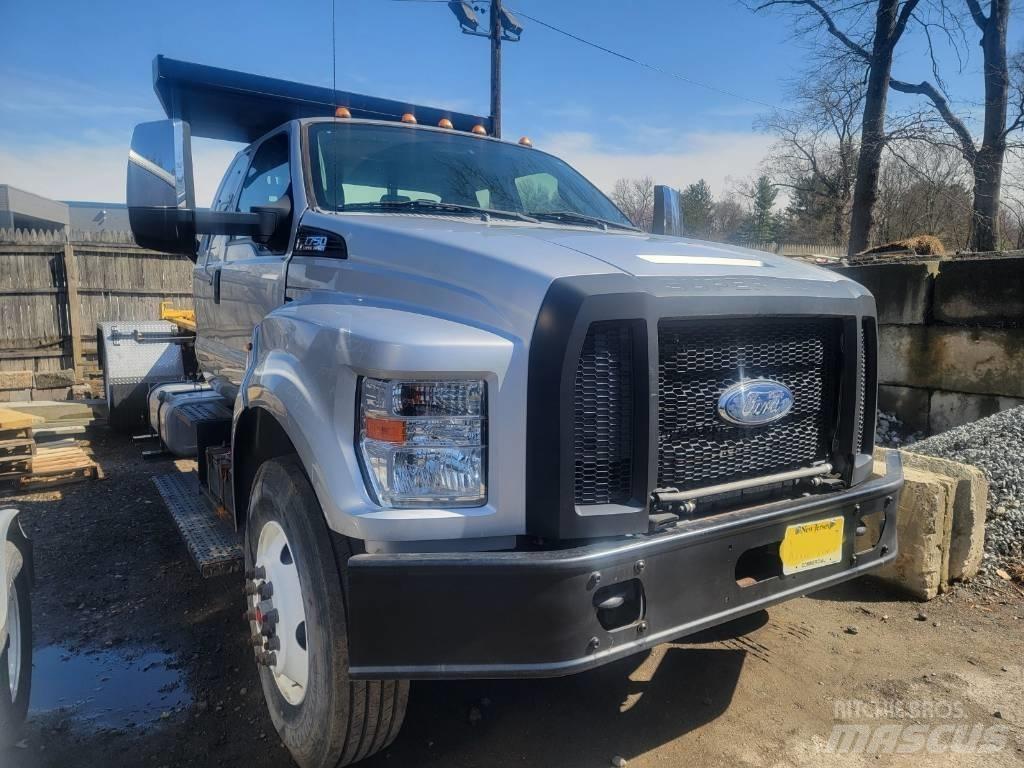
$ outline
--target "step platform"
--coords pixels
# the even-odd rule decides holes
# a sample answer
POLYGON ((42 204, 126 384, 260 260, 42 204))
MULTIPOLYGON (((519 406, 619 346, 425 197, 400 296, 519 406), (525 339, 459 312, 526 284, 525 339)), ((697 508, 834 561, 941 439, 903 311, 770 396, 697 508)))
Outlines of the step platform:
POLYGON ((240 538, 227 516, 220 516, 207 496, 201 491, 197 472, 172 472, 152 477, 154 482, 202 576, 206 578, 243 570, 243 553, 240 538))

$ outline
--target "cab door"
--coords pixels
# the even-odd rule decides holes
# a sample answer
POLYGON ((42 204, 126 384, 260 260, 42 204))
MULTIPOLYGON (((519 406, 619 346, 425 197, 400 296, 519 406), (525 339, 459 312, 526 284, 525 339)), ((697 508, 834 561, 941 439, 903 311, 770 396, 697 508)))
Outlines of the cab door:
MULTIPOLYGON (((290 245, 281 251, 274 251, 269 245, 258 243, 248 236, 235 236, 223 238, 223 258, 219 265, 219 272, 211 282, 214 295, 211 312, 213 335, 220 357, 218 375, 231 385, 238 386, 244 374, 247 357, 246 348, 252 337, 253 328, 270 312, 284 303, 287 261, 290 245)), ((291 194, 290 133, 283 130, 254 145, 235 205, 236 210, 247 213, 254 207, 278 202, 283 196, 291 194)))
MULTIPOLYGON (((211 379, 217 379, 228 358, 216 321, 216 306, 219 301, 219 283, 228 237, 223 235, 207 235, 202 238, 193 272, 193 296, 197 325, 196 352, 201 370, 211 379)), ((235 210, 245 173, 250 164, 251 152, 244 150, 236 155, 220 184, 212 205, 213 210, 222 211, 235 210)))

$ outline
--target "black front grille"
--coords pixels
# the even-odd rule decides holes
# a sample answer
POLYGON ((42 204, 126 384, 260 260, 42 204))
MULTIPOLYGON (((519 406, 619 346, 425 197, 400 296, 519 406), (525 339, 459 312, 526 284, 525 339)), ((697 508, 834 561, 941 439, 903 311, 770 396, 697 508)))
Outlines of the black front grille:
POLYGON ((710 321, 665 318, 658 325, 659 389, 658 486, 685 490, 791 470, 828 457, 835 428, 838 388, 840 320, 824 318, 784 319, 753 318, 710 321), (784 384, 793 392, 794 404, 789 414, 777 422, 753 428, 735 426, 722 420, 717 411, 719 397, 726 388, 745 379, 768 378, 784 384))
POLYGON ((869 454, 873 451, 877 414, 877 387, 876 356, 877 334, 874 318, 864 318, 859 328, 860 346, 858 380, 860 394, 858 404, 855 438, 855 446, 858 451, 869 454))
POLYGON ((632 494, 634 431, 634 397, 633 326, 620 322, 597 322, 589 328, 575 372, 573 437, 575 470, 574 479, 574 498, 577 505, 618 504, 626 502, 632 494))

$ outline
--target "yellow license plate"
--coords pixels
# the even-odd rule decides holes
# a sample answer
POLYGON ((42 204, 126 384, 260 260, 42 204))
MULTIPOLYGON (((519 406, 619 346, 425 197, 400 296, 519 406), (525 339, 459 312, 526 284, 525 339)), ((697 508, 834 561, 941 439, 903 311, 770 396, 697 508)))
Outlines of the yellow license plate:
POLYGON ((842 557, 844 517, 838 516, 822 520, 788 526, 783 540, 780 546, 780 556, 783 567, 783 573, 787 575, 840 562, 842 557))

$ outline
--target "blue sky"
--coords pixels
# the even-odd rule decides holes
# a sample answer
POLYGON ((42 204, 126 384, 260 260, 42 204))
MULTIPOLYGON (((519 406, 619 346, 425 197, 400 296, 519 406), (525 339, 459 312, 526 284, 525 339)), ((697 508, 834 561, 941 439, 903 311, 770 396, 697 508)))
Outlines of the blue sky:
MULTIPOLYGON (((50 2, 9 2, 0 11, 0 180, 57 198, 123 201, 124 158, 133 124, 163 116, 152 90, 151 63, 155 53, 321 85, 331 84, 331 0, 221 0, 50 2)), ((751 128, 760 105, 671 79, 579 44, 524 19, 523 41, 505 46, 505 138, 528 134, 540 146, 564 156, 605 189, 624 175, 652 175, 659 182, 682 186, 704 176, 721 193, 729 179, 752 175, 771 140, 751 128)), ((785 86, 799 74, 808 53, 785 16, 753 14, 733 0, 563 0, 506 0, 506 5, 658 66, 759 101, 785 105, 785 86)), ((337 84, 343 89, 480 112, 488 108, 487 40, 459 34, 454 17, 442 3, 377 0, 337 0, 337 84)), ((196 141, 197 195, 205 204, 235 147, 196 141)), ((969 59, 961 76, 947 51, 942 62, 954 96, 966 104, 980 88, 980 58, 971 29, 969 59)), ((929 76, 922 42, 913 39, 902 51, 895 72, 906 80, 929 76)), ((1011 48, 1017 47, 1015 18, 1010 31, 1011 48)))

